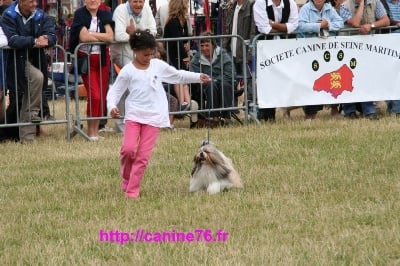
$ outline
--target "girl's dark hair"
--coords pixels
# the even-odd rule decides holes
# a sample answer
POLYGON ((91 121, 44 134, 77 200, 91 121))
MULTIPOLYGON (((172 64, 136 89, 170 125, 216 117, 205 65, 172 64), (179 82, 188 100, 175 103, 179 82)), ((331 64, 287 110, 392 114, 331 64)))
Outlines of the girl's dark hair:
POLYGON ((151 49, 156 49, 157 45, 157 43, 155 37, 151 34, 149 30, 138 30, 130 36, 129 43, 132 50, 141 50, 150 48, 151 49))

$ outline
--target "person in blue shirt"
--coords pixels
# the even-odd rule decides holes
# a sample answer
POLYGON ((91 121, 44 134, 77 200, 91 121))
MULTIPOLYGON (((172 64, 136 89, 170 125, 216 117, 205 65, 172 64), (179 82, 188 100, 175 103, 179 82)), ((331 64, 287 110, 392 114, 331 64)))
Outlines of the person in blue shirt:
MULTIPOLYGON (((385 9, 381 1, 379 0, 347 0, 343 5, 343 9, 347 9, 352 13, 346 12, 341 12, 341 15, 348 26, 355 28, 359 28, 359 33, 364 34, 368 34, 372 32, 376 28, 382 27, 389 26, 390 22, 385 9)), ((363 116, 371 120, 378 120, 378 116, 376 114, 376 109, 374 104, 371 100, 367 102, 360 102, 363 116)), ((346 103, 342 105, 344 114, 346 118, 352 119, 356 119, 359 117, 356 113, 356 103, 346 103)))
POLYGON ((297 31, 299 34, 307 37, 312 36, 321 36, 322 32, 337 31, 343 28, 344 24, 343 20, 332 6, 332 5, 324 0, 312 0, 303 5, 299 13, 299 22, 297 31))
MULTIPOLYGON (((332 5, 324 0, 311 0, 301 7, 299 14, 299 21, 297 30, 298 34, 298 37, 314 37, 312 36, 327 37, 330 31, 337 31, 343 28, 344 24, 343 20, 332 6, 332 5)), ((316 115, 319 111, 323 109, 323 105, 309 105, 303 107, 305 115, 306 120, 310 120, 315 119, 316 115)))

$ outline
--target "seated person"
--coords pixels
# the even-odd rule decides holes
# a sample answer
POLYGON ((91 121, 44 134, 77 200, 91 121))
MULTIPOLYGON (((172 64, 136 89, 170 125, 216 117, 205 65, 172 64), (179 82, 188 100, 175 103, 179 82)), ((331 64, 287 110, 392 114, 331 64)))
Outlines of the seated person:
MULTIPOLYGON (((209 39, 200 39, 200 53, 196 53, 190 63, 190 71, 208 74, 212 79, 212 83, 203 86, 203 93, 205 94, 206 106, 207 109, 227 108, 234 106, 233 87, 234 82, 233 75, 233 64, 231 56, 226 51, 226 50, 218 46, 214 37, 209 39)), ((231 116, 231 111, 213 111, 207 114, 208 118, 218 122, 223 118, 226 125, 232 125, 231 116)), ((197 90, 192 90, 192 96, 197 102, 201 103, 203 99, 196 99, 194 94, 197 90)), ((200 35, 201 37, 208 36, 214 36, 209 32, 205 32, 200 35)), ((201 104, 199 105, 203 107, 205 105, 201 104)))

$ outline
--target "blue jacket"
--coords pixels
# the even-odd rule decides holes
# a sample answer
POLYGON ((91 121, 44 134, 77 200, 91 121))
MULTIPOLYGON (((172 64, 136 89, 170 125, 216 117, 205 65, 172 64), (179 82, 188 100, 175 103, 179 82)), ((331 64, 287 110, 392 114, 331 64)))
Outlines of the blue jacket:
POLYGON ((42 35, 47 35, 49 46, 52 46, 56 44, 56 30, 54 21, 42 10, 37 8, 31 22, 31 30, 27 31, 24 25, 22 18, 15 10, 18 1, 14 1, 5 11, 1 21, 1 25, 8 40, 8 44, 11 48, 15 48, 15 54, 12 49, 8 54, 7 77, 7 85, 11 92, 15 92, 18 87, 18 92, 22 94, 27 83, 27 80, 25 74, 25 63, 27 59, 36 67, 41 70, 44 76, 43 89, 47 88, 47 59, 44 48, 34 48, 34 40, 42 35), (15 86, 15 81, 17 81, 17 88, 15 86), (15 72, 15 68, 18 70, 15 72))
POLYGON ((320 31, 320 23, 317 21, 321 19, 326 19, 329 24, 329 31, 337 31, 343 28, 344 24, 343 20, 338 14, 334 8, 329 3, 325 3, 323 7, 321 13, 317 10, 312 1, 306 2, 306 4, 302 6, 299 12, 299 23, 297 31, 298 33, 302 33, 306 35, 312 34, 318 34, 320 31))

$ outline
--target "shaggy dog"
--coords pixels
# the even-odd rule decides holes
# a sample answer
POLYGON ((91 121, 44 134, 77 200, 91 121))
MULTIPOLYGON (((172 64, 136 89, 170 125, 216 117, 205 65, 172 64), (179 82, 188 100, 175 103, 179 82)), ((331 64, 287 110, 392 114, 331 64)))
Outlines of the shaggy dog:
POLYGON ((222 191, 226 191, 233 187, 238 188, 243 188, 239 174, 234 168, 231 160, 228 158, 212 144, 208 143, 204 143, 194 156, 194 165, 191 178, 189 192, 195 192, 201 190, 205 190, 210 194, 215 194, 222 191))

